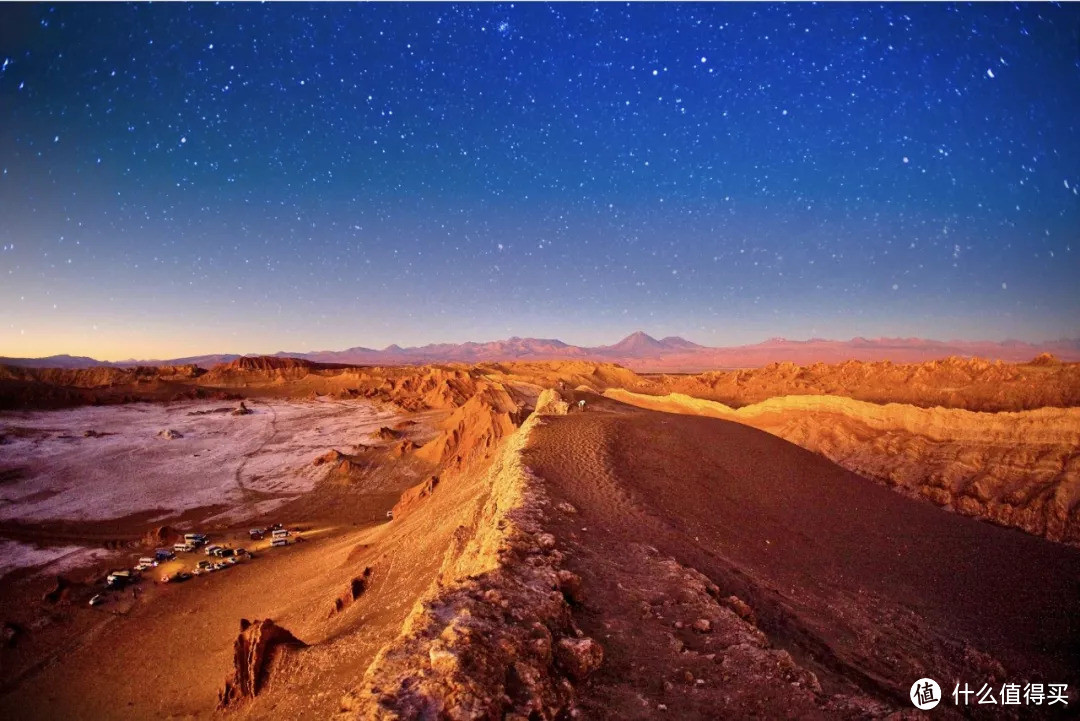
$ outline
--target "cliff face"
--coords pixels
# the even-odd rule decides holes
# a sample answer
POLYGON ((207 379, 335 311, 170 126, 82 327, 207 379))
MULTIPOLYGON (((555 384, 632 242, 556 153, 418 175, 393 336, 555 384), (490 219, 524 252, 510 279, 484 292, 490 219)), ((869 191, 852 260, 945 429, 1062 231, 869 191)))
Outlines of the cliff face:
POLYGON ((42 368, 28 368, 0 365, 0 381, 35 383, 74 388, 86 389, 146 383, 160 380, 175 381, 194 380, 206 372, 195 365, 167 366, 141 366, 130 368, 118 368, 102 366, 80 369, 42 368))
POLYGON ((0 409, 61 407, 104 402, 124 402, 147 398, 162 399, 163 394, 174 393, 173 389, 197 385, 206 371, 194 365, 122 368, 100 366, 82 369, 40 368, 28 368, 0 365, 0 409))
POLYGON ((1071 544, 1080 544, 1080 409, 1044 408, 1030 411, 1003 413, 980 413, 956 409, 922 408, 900 404, 881 405, 831 396, 785 396, 735 410, 723 404, 679 394, 651 397, 611 388, 605 396, 645 408, 721 418, 754 426, 818 453, 855 472, 888 485, 908 495, 922 497, 954 511, 1071 544))
POLYGON ((230 362, 213 366, 203 378, 203 383, 213 385, 230 385, 238 383, 265 382, 277 382, 300 379, 314 372, 320 366, 309 361, 295 358, 260 357, 240 357, 230 362))

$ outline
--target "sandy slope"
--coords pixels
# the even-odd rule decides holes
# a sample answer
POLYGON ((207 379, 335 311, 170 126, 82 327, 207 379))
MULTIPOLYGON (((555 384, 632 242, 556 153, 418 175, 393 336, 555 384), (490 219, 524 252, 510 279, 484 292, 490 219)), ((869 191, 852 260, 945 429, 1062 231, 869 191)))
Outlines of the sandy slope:
POLYGON ((1080 544, 1080 409, 1045 408, 1021 412, 979 413, 957 409, 923 408, 902 404, 880 405, 833 396, 786 396, 734 410, 720 403, 679 394, 648 396, 610 388, 605 395, 646 408, 729 419, 760 428, 822 455, 857 473, 883 482, 907 494, 922 497, 959 512, 1069 543, 1080 544))
MULTIPOLYGON (((579 510, 571 517, 558 517, 551 531, 565 541, 566 567, 585 579, 586 604, 575 616, 584 631, 601 639, 610 660, 583 693, 588 718, 652 718, 656 703, 664 703, 676 718, 714 718, 717 713, 746 714, 751 700, 729 690, 731 645, 676 628, 675 620, 688 621, 678 599, 669 603, 662 583, 639 567, 651 555, 697 570, 718 586, 720 598, 733 593, 750 605, 764 634, 818 676, 825 691, 795 702, 819 709, 844 704, 830 693, 865 695, 903 707, 911 681, 925 674, 945 679, 1066 678, 1076 684, 1075 652, 1080 639, 1080 595, 1075 594, 1080 552, 939 510, 877 486, 783 440, 737 423, 646 411, 598 401, 606 409, 559 418, 536 430, 524 460, 543 481, 553 501, 566 500, 579 510)), ((768 706, 784 699, 764 692, 755 699, 765 705, 765 717, 811 715, 768 706)))

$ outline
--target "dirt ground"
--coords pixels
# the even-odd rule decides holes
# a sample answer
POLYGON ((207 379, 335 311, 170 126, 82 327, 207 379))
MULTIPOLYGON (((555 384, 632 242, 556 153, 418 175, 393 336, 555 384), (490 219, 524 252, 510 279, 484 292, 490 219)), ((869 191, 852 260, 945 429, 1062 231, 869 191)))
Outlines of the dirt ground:
POLYGON ((301 389, 326 381, 341 385, 339 396, 248 401, 255 415, 189 414, 239 402, 198 403, 170 418, 184 438, 162 439, 151 433, 173 406, 88 408, 5 420, 5 438, 21 459, 0 468, 0 491, 10 515, 0 522, 0 568, 9 568, 0 585, 0 718, 124 719, 159 718, 326 719, 346 708, 357 714, 408 690, 419 704, 455 702, 475 691, 489 709, 548 697, 552 718, 622 719, 805 718, 880 718, 909 707, 908 690, 913 680, 931 675, 943 684, 1070 683, 1070 709, 1080 703, 1080 550, 975 520, 902 495, 773 435, 730 421, 632 407, 593 393, 626 378, 623 368, 594 369, 517 365, 520 377, 503 368, 428 370, 411 375, 299 378, 301 389), (188 554, 153 571, 135 594, 117 593, 103 606, 87 605, 106 573, 164 544, 146 535, 163 524, 211 533, 211 541, 251 547, 245 529, 277 522, 303 532, 287 549, 254 545, 255 559, 184 583, 162 584, 159 578, 205 557, 188 554), (217 710, 218 695, 232 672, 240 620, 271 619, 306 645, 273 653, 265 688, 226 711, 217 710), (558 632, 538 633, 560 649, 535 650, 535 673, 515 663, 471 668, 469 659, 500 659, 520 611, 561 620, 558 632), (510 603, 474 576, 489 560, 510 591, 538 578, 536 609, 510 603), (597 671, 571 672, 565 655, 576 639, 600 642, 604 660, 597 671), (541 388, 552 386, 588 407, 565 416, 562 399, 518 429, 541 388), (368 673, 403 639, 415 653, 389 686, 368 673), (531 530, 509 546, 510 512, 526 508, 531 530), (482 614, 506 623, 477 636, 453 636, 482 614), (361 412, 372 399, 403 402, 392 419, 361 412), (151 422, 107 424, 108 412, 152 414, 151 422), (156 467, 167 459, 162 504, 152 503, 156 467), (84 422, 50 423, 97 413, 94 430, 116 436, 82 435, 84 422), (386 514, 408 489, 410 499, 389 523, 386 514), (206 499, 188 503, 185 483, 203 490, 206 499), (86 478, 97 479, 103 493, 84 496, 86 478), (183 446, 218 443, 217 456, 183 446), (440 631, 444 612, 460 621, 440 631), (449 654, 444 631, 461 643, 449 654), (70 586, 54 590, 60 568, 70 586), (118 474, 132 456, 145 462, 118 474), (245 423, 231 441, 227 427, 245 423))
POLYGON ((661 702, 673 718, 714 718, 719 714, 801 717, 797 708, 750 708, 731 689, 718 647, 708 661, 700 636, 677 628, 678 611, 649 612, 665 591, 656 574, 642 574, 642 548, 704 574, 726 596, 733 593, 748 604, 768 638, 817 675, 826 693, 866 694, 904 709, 911 682, 923 676, 975 684, 1026 680, 1076 684, 1080 679, 1080 551, 942 511, 927 503, 905 498, 769 434, 731 422, 640 410, 589 394, 588 412, 553 418, 536 430, 524 461, 545 483, 553 503, 569 502, 578 513, 554 516, 552 533, 567 541, 565 566, 582 577, 587 601, 575 614, 583 630, 604 643, 606 663, 583 692, 587 718, 653 718, 661 702))
MULTIPOLYGON (((186 508, 179 502, 165 516, 160 508, 109 518, 10 520, 0 523, 0 537, 14 549, 58 549, 60 560, 41 552, 14 560, 0 587, 0 620, 15 632, 12 645, 0 648, 0 718, 83 719, 204 718, 214 710, 218 693, 232 667, 232 647, 242 618, 273 618, 306 642, 320 644, 315 656, 328 653, 335 663, 320 663, 315 693, 325 695, 317 719, 333 710, 341 693, 394 633, 434 569, 413 585, 399 577, 411 564, 391 565, 376 540, 390 531, 386 516, 405 490, 432 472, 428 464, 392 453, 391 443, 372 437, 381 424, 403 423, 407 437, 424 442, 443 412, 401 414, 371 413, 368 401, 324 403, 249 402, 257 414, 276 409, 280 424, 260 423, 261 433, 245 431, 241 442, 227 444, 237 455, 219 454, 219 467, 180 468, 191 482, 208 489, 224 477, 226 490, 239 478, 297 475, 266 506, 243 495, 232 505, 223 501, 186 508), (103 577, 111 569, 131 567, 139 556, 151 555, 155 547, 173 545, 145 537, 161 524, 209 533, 211 542, 249 548, 257 557, 218 572, 167 585, 160 582, 163 575, 191 569, 204 553, 185 554, 146 573, 135 591, 108 592, 109 602, 90 608, 88 598, 104 590, 103 577), (378 570, 365 601, 372 608, 330 618, 334 602, 368 566, 378 570), (246 530, 275 522, 304 530, 299 541, 286 548, 269 548, 269 539, 252 543, 246 530), (346 473, 312 461, 332 448, 354 453, 359 445, 370 446, 356 454, 346 473), (72 583, 58 602, 42 600, 59 572, 72 583), (257 470, 278 464, 272 475, 257 470)), ((178 443, 146 436, 146 424, 133 427, 118 419, 97 424, 121 436, 103 462, 139 454, 138 444, 178 443)), ((99 512, 153 496, 153 487, 137 487, 157 477, 150 467, 130 474, 134 501, 107 487, 96 506, 92 493, 83 506, 99 512)), ((196 441, 208 423, 243 422, 252 417, 188 416, 190 403, 173 412, 196 441)), ((25 476, 30 483, 62 482, 68 475, 48 476, 48 464, 71 463, 73 459, 51 458, 41 449, 24 455, 43 459, 44 470, 25 476)), ((163 408, 114 407, 51 412, 60 415, 91 409, 105 422, 109 413, 163 413, 163 408)), ((65 443, 55 435, 70 435, 58 427, 37 444, 65 443)), ((167 477, 161 492, 182 494, 167 477)), ((23 413, 27 426, 42 421, 23 413)), ((437 553, 425 558, 437 567, 437 553)), ((79 437, 78 442, 109 440, 79 437)))
MULTIPOLYGON (((101 607, 89 608, 81 597, 56 611, 53 623, 62 640, 37 629, 26 639, 26 654, 48 644, 51 652, 14 678, 5 675, 4 695, 0 697, 0 717, 54 719, 187 718, 204 717, 215 707, 218 692, 231 668, 233 643, 240 618, 275 618, 306 640, 317 641, 312 600, 336 580, 343 589, 355 571, 346 559, 364 531, 339 529, 283 549, 256 550, 256 557, 235 567, 169 585, 154 582, 178 564, 170 564, 136 586, 142 591, 137 601, 126 590, 101 607)), ((183 559, 188 569, 201 554, 183 559)), ((328 603, 314 615, 326 617, 328 603)), ((6 652, 9 659, 19 647, 6 652)))

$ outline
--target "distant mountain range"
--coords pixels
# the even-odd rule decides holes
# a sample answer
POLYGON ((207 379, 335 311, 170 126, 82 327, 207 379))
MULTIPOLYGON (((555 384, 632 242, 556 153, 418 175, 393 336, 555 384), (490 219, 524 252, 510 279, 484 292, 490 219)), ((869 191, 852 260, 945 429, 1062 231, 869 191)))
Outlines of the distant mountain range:
MULTIPOLYGON (((917 338, 856 338, 845 341, 818 339, 799 341, 773 338, 757 344, 727 347, 706 347, 679 337, 655 338, 639 330, 612 345, 589 347, 573 346, 556 339, 516 338, 482 343, 436 344, 405 348, 395 345, 380 349, 356 347, 338 351, 278 352, 273 356, 299 358, 322 363, 362 365, 392 365, 452 362, 470 363, 499 361, 582 360, 616 362, 638 371, 692 372, 713 369, 755 367, 774 362, 790 361, 802 365, 818 362, 835 363, 847 360, 888 360, 896 362, 918 362, 952 356, 976 357, 1014 362, 1027 361, 1042 353, 1050 353, 1065 361, 1080 361, 1080 339, 1067 339, 1038 344, 1015 341, 940 341, 917 338)), ((99 365, 116 366, 193 364, 205 367, 231 361, 242 356, 235 354, 216 354, 173 359, 107 362, 85 357, 60 355, 43 358, 0 358, 0 364, 30 367, 81 368, 99 365)))

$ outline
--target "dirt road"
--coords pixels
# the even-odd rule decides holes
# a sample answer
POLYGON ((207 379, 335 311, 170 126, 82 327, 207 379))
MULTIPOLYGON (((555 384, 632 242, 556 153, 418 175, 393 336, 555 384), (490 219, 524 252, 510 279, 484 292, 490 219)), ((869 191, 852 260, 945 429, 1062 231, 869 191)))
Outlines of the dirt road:
POLYGON ((583 630, 604 642, 608 660, 586 691, 584 707, 593 718, 654 717, 647 702, 660 700, 677 718, 714 718, 717 712, 807 715, 762 698, 756 711, 731 692, 722 645, 710 649, 681 626, 678 599, 670 605, 659 597, 679 590, 651 584, 642 567, 653 552, 704 574, 726 596, 732 593, 748 603, 769 640, 819 677, 825 694, 863 695, 909 710, 909 686, 921 676, 935 677, 950 694, 954 683, 1067 682, 1075 695, 1080 669, 1080 551, 950 513, 901 496, 779 438, 736 423, 636 409, 589 395, 589 412, 549 418, 535 433, 525 463, 544 480, 553 503, 568 502, 579 510, 575 515, 553 514, 554 533, 566 543, 566 567, 583 577, 586 601, 576 614, 583 630))

